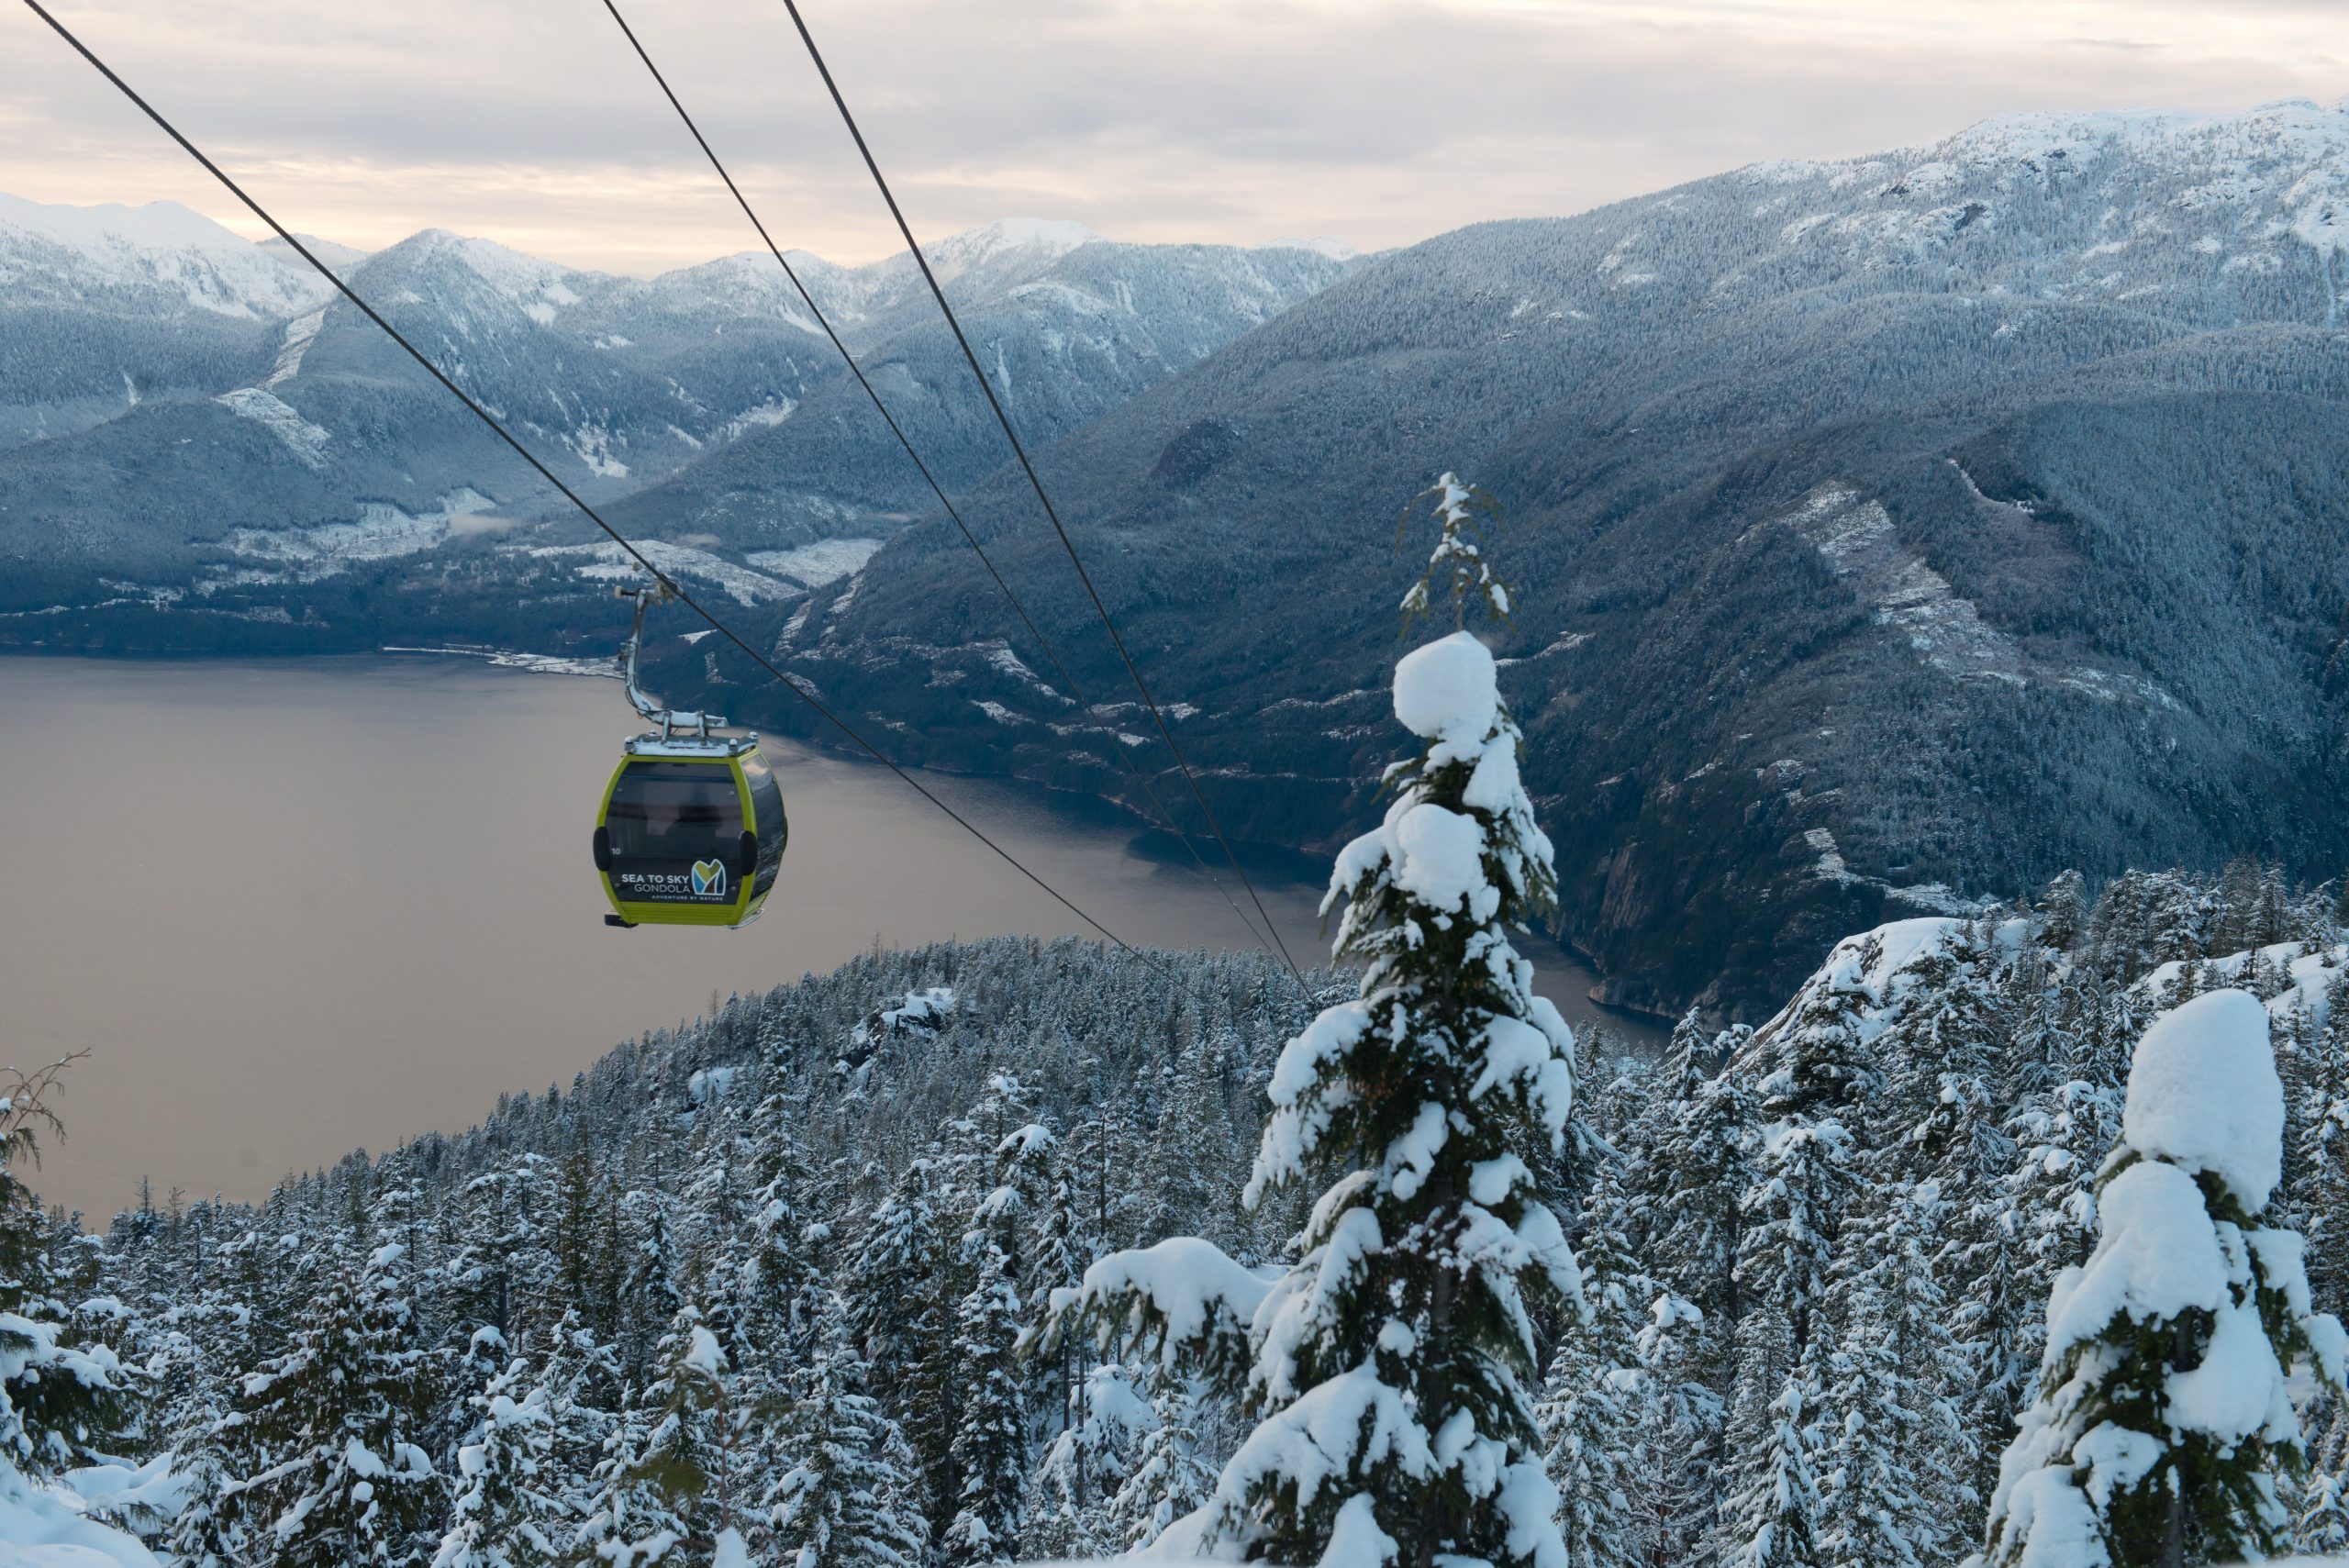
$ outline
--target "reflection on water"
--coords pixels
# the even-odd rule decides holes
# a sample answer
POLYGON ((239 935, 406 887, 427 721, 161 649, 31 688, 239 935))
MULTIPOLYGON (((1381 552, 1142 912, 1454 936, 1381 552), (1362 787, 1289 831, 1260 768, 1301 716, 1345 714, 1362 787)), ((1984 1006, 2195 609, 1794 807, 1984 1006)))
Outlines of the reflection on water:
MULTIPOLYGON (((828 969, 868 948, 1001 933, 1089 934, 1067 911, 885 772, 785 745, 770 751, 791 804, 790 858, 761 921, 740 931, 608 928, 587 851, 596 796, 635 721, 612 683, 497 671, 458 661, 376 659, 150 663, 12 658, 0 666, 0 1060, 28 1063, 87 1048, 64 1100, 70 1140, 48 1151, 36 1182, 50 1198, 101 1215, 130 1200, 143 1173, 155 1189, 258 1198, 281 1173, 477 1119, 501 1091, 563 1083, 621 1039, 703 1012, 715 998, 828 969)), ((923 775, 928 784, 1080 906, 1132 943, 1218 949, 1248 945, 1241 920, 1181 853, 1134 844, 1131 825, 1006 784, 923 775)), ((1259 884, 1291 951, 1308 965, 1326 953, 1314 911, 1319 884, 1290 874, 1259 884)), ((1544 990, 1574 1018, 1588 1017, 1589 971, 1546 943, 1533 946, 1544 990)))

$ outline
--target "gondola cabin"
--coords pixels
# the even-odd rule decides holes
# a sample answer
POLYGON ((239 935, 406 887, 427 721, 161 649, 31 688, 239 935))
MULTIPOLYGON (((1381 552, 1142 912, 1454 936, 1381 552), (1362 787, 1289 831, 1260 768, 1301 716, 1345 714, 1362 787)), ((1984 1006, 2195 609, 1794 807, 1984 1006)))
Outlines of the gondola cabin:
POLYGON ((610 779, 595 829, 593 856, 613 911, 607 924, 740 927, 756 917, 778 874, 789 834, 781 789, 752 736, 668 736, 647 734, 628 740, 620 763, 610 779))

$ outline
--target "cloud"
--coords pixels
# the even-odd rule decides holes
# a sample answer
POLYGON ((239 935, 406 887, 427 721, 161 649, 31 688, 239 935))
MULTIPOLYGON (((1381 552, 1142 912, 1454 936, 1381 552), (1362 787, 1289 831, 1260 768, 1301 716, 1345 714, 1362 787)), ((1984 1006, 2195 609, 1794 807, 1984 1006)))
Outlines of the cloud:
MULTIPOLYGON (((1764 157, 1830 157, 1931 141, 1987 115, 2021 109, 2137 106, 2223 109, 2289 95, 2331 101, 2347 91, 2332 5, 2318 0, 1197 0, 1180 7, 1133 0, 807 0, 807 14, 919 232, 938 235, 1009 214, 1074 217, 1119 239, 1239 240, 1326 233, 1374 249, 1486 218, 1569 212, 1764 157)), ((228 0, 195 9, 167 0, 103 0, 61 13, 101 53, 295 227, 370 246, 438 224, 580 264, 643 272, 747 248, 753 239, 596 0, 405 0, 397 6, 353 6, 336 0, 228 0)), ((782 240, 850 261, 887 253, 894 237, 780 7, 770 0, 623 0, 632 23, 782 240)), ((25 10, 0 9, 0 188, 46 201, 177 199, 234 222, 227 199, 25 10)))

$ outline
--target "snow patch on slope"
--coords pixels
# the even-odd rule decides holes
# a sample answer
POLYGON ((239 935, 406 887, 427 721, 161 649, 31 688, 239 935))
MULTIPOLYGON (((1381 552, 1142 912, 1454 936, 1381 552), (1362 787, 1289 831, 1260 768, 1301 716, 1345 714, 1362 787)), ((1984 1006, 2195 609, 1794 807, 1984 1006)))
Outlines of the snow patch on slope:
MULTIPOLYGON (((224 541, 234 555, 291 566, 295 581, 311 582, 338 574, 353 563, 413 555, 439 545, 459 530, 458 519, 491 513, 495 503, 469 487, 462 487, 440 499, 435 509, 417 516, 386 503, 362 503, 357 521, 334 523, 306 528, 277 530, 240 528, 231 531, 224 541)), ((198 588, 201 593, 219 584, 206 584, 198 588)), ((257 581, 279 580, 263 574, 257 581)))
MULTIPOLYGON (((715 584, 744 607, 796 597, 802 590, 698 549, 660 540, 641 540, 636 548, 663 573, 696 579, 715 584)), ((552 561, 579 561, 573 574, 585 580, 621 582, 640 575, 642 568, 617 543, 603 541, 572 546, 513 547, 532 557, 552 561)))
POLYGON ((304 418, 298 412, 269 392, 257 388, 244 388, 219 395, 213 400, 242 417, 255 421, 279 439, 296 460, 314 471, 325 467, 325 448, 330 438, 328 430, 304 418))
POLYGON ((133 1537, 90 1519, 82 1513, 79 1499, 62 1492, 37 1486, 4 1463, 0 1463, 0 1568, 161 1568, 157 1560, 133 1537))
POLYGON ((723 439, 730 442, 752 428, 774 427, 781 424, 794 413, 798 406, 796 400, 786 397, 776 397, 743 411, 729 422, 723 432, 723 439))
POLYGON ((790 578, 811 588, 820 587, 862 570, 885 541, 868 538, 850 538, 821 540, 787 550, 748 552, 745 562, 760 570, 790 578))
POLYGON ((1846 486, 1831 484, 1815 489, 1798 510, 1782 519, 1784 525, 1810 543, 1837 576, 1850 580, 1856 594, 1875 606, 1876 621, 1904 632, 1911 648, 1925 663, 1954 679, 1990 679, 2023 684, 2022 659, 2012 639, 1982 621, 1974 605, 1963 597, 1913 550, 1905 547, 1886 507, 1846 486))
POLYGON ((285 330, 285 335, 270 373, 261 384, 263 389, 273 388, 297 374, 308 349, 322 328, 327 307, 323 306, 289 323, 285 330))
POLYGON ((1903 635, 1922 662, 1954 680, 1991 680, 2020 686, 2036 680, 2108 702, 2129 700, 2174 710, 2177 700, 2153 681, 2087 666, 2051 666, 2033 662, 2012 638, 1982 619, 1976 608, 1902 539, 1885 506, 1840 483, 1831 482, 1813 490, 1799 507, 1778 521, 1811 545, 1832 572, 1875 609, 1876 621, 1903 635))

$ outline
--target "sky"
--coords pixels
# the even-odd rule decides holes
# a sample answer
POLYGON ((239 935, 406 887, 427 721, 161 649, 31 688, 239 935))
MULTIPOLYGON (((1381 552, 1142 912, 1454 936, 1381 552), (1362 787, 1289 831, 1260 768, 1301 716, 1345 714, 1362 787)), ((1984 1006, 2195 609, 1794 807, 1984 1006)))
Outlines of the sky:
MULTIPOLYGON (((1567 214, 1767 157, 1829 158, 1926 144, 1993 115, 2026 110, 2150 107, 2223 112, 2277 98, 2349 96, 2349 0, 802 0, 802 7, 919 235, 930 239, 1009 216, 1074 219, 1120 240, 1244 242, 1330 236, 1367 250, 1407 243, 1481 219, 1567 214)), ((58 16, 295 229, 373 249, 430 226, 482 236, 573 265, 643 274, 744 250, 757 242, 597 0, 61 0, 58 16)), ((616 0, 780 241, 853 264, 902 249, 777 0, 616 0)), ((265 232, 19 4, 0 0, 0 191, 55 203, 180 201, 252 236, 265 232)))

